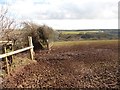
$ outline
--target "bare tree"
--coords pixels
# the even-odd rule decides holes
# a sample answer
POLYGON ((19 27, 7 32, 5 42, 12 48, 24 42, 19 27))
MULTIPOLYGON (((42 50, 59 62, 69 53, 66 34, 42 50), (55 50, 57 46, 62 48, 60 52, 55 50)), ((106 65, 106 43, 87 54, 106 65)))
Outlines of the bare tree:
POLYGON ((4 39, 9 40, 10 40, 10 34, 15 28, 17 26, 14 19, 10 17, 8 12, 8 8, 2 6, 0 9, 0 38, 4 40, 4 39))

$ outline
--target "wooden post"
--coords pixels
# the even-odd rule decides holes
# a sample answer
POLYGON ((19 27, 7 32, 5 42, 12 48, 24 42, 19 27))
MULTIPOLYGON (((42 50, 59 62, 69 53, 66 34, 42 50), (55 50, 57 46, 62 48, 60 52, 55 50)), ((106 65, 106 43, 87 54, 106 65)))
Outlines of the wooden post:
MULTIPOLYGON (((7 74, 9 74, 9 66, 7 57, 5 57, 6 65, 7 70, 7 74)), ((6 45, 4 48, 5 54, 6 52, 6 45)))
MULTIPOLYGON (((12 53, 14 51, 13 46, 13 42, 12 45, 12 53)), ((11 56, 12 58, 12 64, 13 62, 13 55, 11 56)))
POLYGON ((28 36, 29 44, 30 47, 32 47, 30 50, 30 56, 33 61, 33 55, 34 53, 33 48, 32 37, 28 36))
POLYGON ((50 48, 48 39, 46 40, 47 42, 47 49, 50 50, 50 48))

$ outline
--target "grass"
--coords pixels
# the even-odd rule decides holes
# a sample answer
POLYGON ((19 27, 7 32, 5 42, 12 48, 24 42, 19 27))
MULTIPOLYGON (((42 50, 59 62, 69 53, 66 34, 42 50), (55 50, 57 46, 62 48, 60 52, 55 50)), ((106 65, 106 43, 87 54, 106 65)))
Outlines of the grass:
POLYGON ((98 44, 109 44, 118 43, 118 40, 82 40, 80 41, 64 41, 58 42, 54 42, 53 46, 67 46, 80 45, 93 44, 91 43, 98 44))
POLYGON ((89 32, 90 33, 94 33, 99 31, 62 31, 61 34, 84 34, 89 32))

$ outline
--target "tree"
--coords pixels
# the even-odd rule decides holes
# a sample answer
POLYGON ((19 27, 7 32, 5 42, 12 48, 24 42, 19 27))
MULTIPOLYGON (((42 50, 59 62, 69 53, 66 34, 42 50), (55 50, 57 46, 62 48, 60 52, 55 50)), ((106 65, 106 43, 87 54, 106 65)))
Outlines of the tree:
POLYGON ((8 12, 8 8, 2 6, 0 9, 0 38, 4 40, 8 40, 9 42, 10 38, 10 33, 14 30, 17 25, 16 24, 15 19, 11 18, 10 17, 8 12))

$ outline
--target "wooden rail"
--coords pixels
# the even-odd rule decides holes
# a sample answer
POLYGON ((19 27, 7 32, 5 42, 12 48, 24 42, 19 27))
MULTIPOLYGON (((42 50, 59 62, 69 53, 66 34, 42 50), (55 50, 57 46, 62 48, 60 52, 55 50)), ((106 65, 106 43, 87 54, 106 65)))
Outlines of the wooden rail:
POLYGON ((7 57, 8 56, 9 56, 22 52, 33 48, 33 46, 29 46, 31 47, 28 47, 18 50, 11 52, 0 55, 0 59, 3 58, 7 57))
POLYGON ((12 41, 0 41, 0 43, 12 43, 12 41))
MULTIPOLYGON (((14 51, 8 53, 2 54, 0 55, 0 59, 5 58, 6 62, 7 70, 8 75, 9 73, 9 67, 7 57, 15 54, 20 53, 24 51, 30 50, 30 56, 33 61, 33 53, 34 53, 33 49, 34 47, 32 41, 32 37, 28 37, 29 43, 29 47, 28 47, 14 51)), ((5 51, 6 51, 6 50, 5 49, 5 51)))

